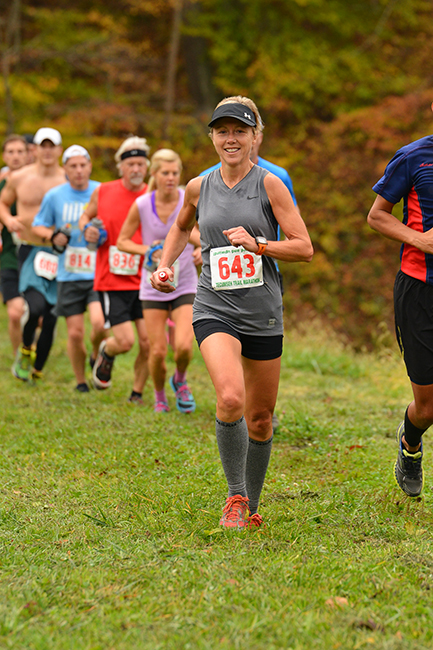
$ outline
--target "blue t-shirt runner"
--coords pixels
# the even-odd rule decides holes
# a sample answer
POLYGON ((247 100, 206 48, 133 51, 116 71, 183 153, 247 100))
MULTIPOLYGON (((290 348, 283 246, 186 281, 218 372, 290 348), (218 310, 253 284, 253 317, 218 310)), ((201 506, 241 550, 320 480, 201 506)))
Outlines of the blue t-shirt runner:
POLYGON ((87 190, 76 190, 68 183, 56 187, 50 190, 45 194, 40 209, 33 222, 33 226, 43 226, 58 229, 69 224, 71 231, 71 238, 65 251, 60 255, 57 278, 58 282, 68 282, 80 280, 94 280, 94 264, 92 267, 92 256, 94 252, 88 250, 83 236, 78 226, 79 219, 86 207, 95 188, 99 186, 99 182, 90 180, 87 190))

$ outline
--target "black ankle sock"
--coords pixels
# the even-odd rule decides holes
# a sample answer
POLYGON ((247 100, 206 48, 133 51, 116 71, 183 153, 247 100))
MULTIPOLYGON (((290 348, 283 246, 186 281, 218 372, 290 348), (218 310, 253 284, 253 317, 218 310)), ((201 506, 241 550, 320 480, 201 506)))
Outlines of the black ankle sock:
POLYGON ((406 409, 404 424, 404 434, 405 440, 408 446, 412 447, 416 447, 420 444, 422 436, 426 429, 420 429, 413 425, 409 419, 408 414, 406 409))
POLYGON ((137 397, 141 398, 142 396, 142 392, 139 392, 132 390, 130 397, 137 397))

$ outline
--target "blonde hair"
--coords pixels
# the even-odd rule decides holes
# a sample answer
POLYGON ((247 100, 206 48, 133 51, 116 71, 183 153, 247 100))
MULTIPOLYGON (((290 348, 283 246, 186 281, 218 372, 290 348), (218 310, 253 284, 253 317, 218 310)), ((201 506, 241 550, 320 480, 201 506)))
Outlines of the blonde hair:
POLYGON ((153 191, 156 187, 155 175, 156 173, 163 163, 170 163, 174 162, 178 163, 180 173, 182 170, 182 162, 180 156, 174 151, 170 149, 164 148, 155 152, 151 158, 149 171, 150 173, 150 179, 148 185, 147 192, 153 191))
POLYGON ((114 156, 120 176, 122 176, 121 165, 121 155, 127 151, 135 149, 143 150, 146 154, 146 156, 149 156, 150 148, 147 142, 146 138, 142 138, 137 136, 132 135, 125 140, 120 146, 114 156))
MULTIPOLYGON (((264 124, 258 109, 254 101, 247 97, 241 96, 231 96, 225 98, 218 103, 214 110, 216 110, 219 106, 232 103, 237 103, 242 104, 248 107, 254 114, 256 121, 257 125, 256 127, 252 127, 255 134, 262 132, 264 128, 264 124)), ((212 127, 209 135, 212 136, 212 127)))

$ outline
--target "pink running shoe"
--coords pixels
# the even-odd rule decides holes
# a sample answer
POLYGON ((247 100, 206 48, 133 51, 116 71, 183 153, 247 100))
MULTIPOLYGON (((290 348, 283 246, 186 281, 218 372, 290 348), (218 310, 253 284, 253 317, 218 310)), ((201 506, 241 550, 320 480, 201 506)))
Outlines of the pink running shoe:
POLYGON ((167 402, 161 401, 156 401, 154 407, 154 412, 157 413, 161 413, 168 412, 171 410, 170 409, 167 402))
POLYGON ((262 525, 262 523, 264 527, 263 518, 260 514, 256 513, 247 518, 245 526, 250 529, 256 528, 260 528, 262 525))
POLYGON ((219 524, 228 528, 245 528, 247 521, 247 516, 249 512, 248 505, 249 501, 248 497, 243 497, 240 495, 234 495, 234 496, 227 498, 225 507, 223 509, 223 514, 219 524))

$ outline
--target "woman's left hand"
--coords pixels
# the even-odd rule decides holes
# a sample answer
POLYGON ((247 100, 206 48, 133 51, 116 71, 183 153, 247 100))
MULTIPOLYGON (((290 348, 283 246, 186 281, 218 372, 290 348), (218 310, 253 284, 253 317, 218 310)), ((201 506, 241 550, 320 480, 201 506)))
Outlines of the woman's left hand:
POLYGON ((192 252, 193 261, 195 266, 199 266, 202 265, 202 259, 201 248, 199 247, 195 247, 193 253, 192 252))
MULTIPOLYGON (((161 248, 154 251, 151 258, 154 263, 158 264, 162 256, 162 248, 161 248)), ((155 246, 162 244, 162 240, 155 240, 152 244, 152 248, 155 246)))
POLYGON ((240 226, 232 228, 223 231, 223 233, 228 239, 230 243, 234 246, 243 246, 246 250, 250 252, 257 253, 258 249, 258 246, 254 238, 246 231, 244 227, 240 226))

